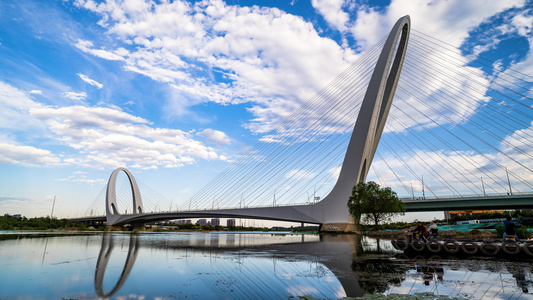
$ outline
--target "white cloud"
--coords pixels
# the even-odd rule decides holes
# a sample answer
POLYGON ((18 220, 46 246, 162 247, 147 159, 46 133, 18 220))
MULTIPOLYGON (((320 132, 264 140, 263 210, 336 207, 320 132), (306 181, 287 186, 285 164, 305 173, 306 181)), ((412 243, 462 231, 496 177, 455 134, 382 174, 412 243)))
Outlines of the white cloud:
POLYGON ((533 15, 531 15, 531 13, 532 9, 528 9, 526 10, 525 10, 513 17, 511 22, 512 24, 516 29, 519 35, 526 37, 529 37, 531 40, 533 28, 533 15))
POLYGON ((40 107, 41 105, 28 98, 25 93, 1 81, 0 82, 0 103, 6 108, 10 107, 13 108, 24 109, 26 110, 31 108, 40 107))
MULTIPOLYGON (((129 46, 127 50, 115 43, 95 50, 93 42, 79 40, 77 46, 87 52, 108 59, 124 59, 124 69, 170 84, 177 94, 168 98, 167 110, 170 118, 190 114, 189 107, 208 101, 233 104, 251 102, 250 112, 254 117, 243 125, 253 133, 264 133, 274 128, 292 112, 357 58, 353 50, 330 39, 321 37, 311 23, 275 8, 259 7, 241 7, 228 5, 222 1, 208 1, 192 3, 181 1, 157 3, 141 1, 135 5, 122 2, 98 3, 79 0, 75 4, 100 14, 105 25, 107 35, 129 46), (213 72, 224 79, 213 80, 213 72)), ((412 16, 413 27, 454 45, 460 45, 468 35, 469 31, 496 13, 518 5, 522 5, 524 1, 462 1, 458 0, 433 2, 423 1, 394 0, 385 10, 378 11, 363 5, 356 6, 339 0, 331 1, 314 0, 312 4, 333 28, 352 31, 358 46, 365 50, 387 34, 397 19, 407 14, 412 16), (350 10, 357 9, 355 22, 351 23, 343 7, 350 10)), ((457 111, 454 118, 462 118, 469 115, 464 111, 457 111)))
POLYGON ((81 100, 85 100, 87 97, 87 93, 83 92, 78 92, 80 93, 74 92, 65 92, 64 91, 63 96, 69 99, 77 101, 81 100))
POLYGON ((74 45, 78 48, 84 52, 88 53, 101 58, 108 60, 124 60, 124 58, 120 55, 116 53, 108 51, 101 49, 93 49, 93 43, 89 41, 78 39, 77 43, 74 45))
POLYGON ((32 115, 46 122, 51 130, 57 135, 59 139, 78 151, 83 157, 64 161, 87 167, 113 167, 129 164, 140 168, 169 167, 178 167, 188 164, 195 163, 197 158, 208 159, 220 159, 215 150, 205 146, 200 142, 193 139, 190 133, 175 129, 157 128, 150 128, 147 120, 115 109, 99 107, 70 106, 61 108, 43 108, 31 110, 32 115))
MULTIPOLYGON (((531 81, 530 75, 533 74, 533 16, 531 16, 531 9, 528 9, 517 15, 512 18, 507 30, 514 32, 520 36, 525 37, 529 44, 529 50, 526 55, 522 60, 513 62, 509 68, 510 70, 506 70, 499 75, 499 77, 512 82, 517 83, 521 86, 524 86, 521 80, 525 80, 527 82, 531 81)), ((533 95, 533 89, 530 89, 529 96, 533 95)))
POLYGON ((230 6, 221 1, 199 2, 192 4, 183 1, 165 2, 158 4, 141 1, 135 10, 127 3, 99 3, 79 0, 77 5, 100 14, 105 21, 108 35, 131 46, 130 51, 119 55, 115 45, 95 50, 92 42, 80 40, 75 45, 89 54, 108 59, 125 59, 125 70, 139 73, 158 81, 169 83, 179 91, 180 97, 172 98, 169 107, 181 107, 181 111, 186 112, 188 106, 207 101, 236 104, 246 102, 255 103, 250 111, 257 117, 246 126, 253 132, 262 132, 271 128, 303 102, 309 99, 316 91, 349 65, 357 57, 351 49, 344 49, 333 41, 319 36, 311 24, 296 16, 288 14, 275 8, 230 6), (225 79, 221 81, 213 81, 213 71, 225 79))
MULTIPOLYGON (((153 128, 148 120, 126 113, 118 108, 74 106, 60 107, 47 107, 33 101, 23 92, 7 84, 0 81, 0 129, 8 129, 13 132, 16 130, 24 132, 23 136, 27 139, 41 131, 39 138, 48 139, 48 143, 61 146, 68 145, 73 151, 62 154, 62 163, 91 168, 115 167, 129 165, 141 168, 174 167, 195 163, 197 159, 216 160, 227 160, 226 156, 220 156, 215 149, 206 146, 201 142, 194 139, 194 132, 186 132, 177 129, 163 128, 153 128)), ((0 147, 0 162, 14 164, 59 164, 58 155, 47 150, 26 146, 19 146, 14 141, 18 136, 1 136, 0 147)), ((223 132, 205 130, 203 135, 214 142, 225 143, 230 140, 223 132)))
POLYGON ((335 167, 328 170, 328 172, 332 177, 333 178, 336 180, 337 180, 340 174, 340 173, 342 166, 337 166, 339 167, 335 167))
POLYGON ((223 132, 216 130, 210 129, 206 129, 196 134, 198 136, 205 137, 208 142, 210 143, 219 145, 228 144, 231 142, 229 137, 223 132))
MULTIPOLYGON (((385 185, 390 187, 402 196, 410 195, 412 186, 416 197, 422 197, 422 187, 421 176, 424 176, 424 188, 426 197, 432 197, 436 196, 445 197, 464 195, 483 194, 482 177, 486 194, 507 194, 508 188, 507 175, 505 169, 494 164, 494 162, 507 167, 509 171, 515 174, 524 182, 531 182, 533 175, 526 169, 509 159, 506 155, 510 155, 516 160, 527 166, 531 159, 524 155, 517 155, 513 149, 506 149, 502 148, 503 152, 497 153, 487 153, 481 154, 471 151, 451 151, 447 150, 429 151, 416 150, 412 155, 404 155, 400 160, 392 154, 387 156, 386 163, 379 159, 375 159, 372 165, 373 169, 379 170, 379 178, 371 171, 367 180, 372 180, 380 183, 382 179, 385 185), (405 165, 416 171, 418 178, 411 174, 405 165), (403 185, 398 179, 399 178, 403 181, 403 185)), ((524 184, 511 176, 512 187, 515 192, 530 190, 524 184)))
POLYGON ((82 182, 92 184, 105 184, 107 183, 106 180, 102 179, 97 179, 79 178, 60 178, 55 180, 59 181, 76 182, 82 182))
POLYGON ((22 146, 4 143, 0 143, 0 164, 11 164, 34 165, 52 165, 60 163, 60 159, 54 156, 50 151, 29 146, 22 146))
POLYGON ((36 94, 41 95, 44 93, 40 90, 32 90, 31 89, 30 94, 36 94))
POLYGON ((377 11, 368 7, 361 7, 357 13, 357 19, 351 30, 358 43, 365 49, 375 44, 388 33, 398 19, 406 15, 411 15, 412 27, 428 35, 458 47, 468 35, 469 31, 480 24, 485 20, 497 13, 509 8, 523 5, 524 0, 494 1, 474 0, 470 1, 454 0, 447 1, 403 0, 393 0, 389 6, 383 11, 377 11))
POLYGON ((99 89, 103 88, 103 85, 100 83, 92 79, 91 79, 87 76, 83 74, 80 73, 76 74, 85 82, 91 85, 95 86, 99 89))
POLYGON ((314 8, 318 10, 319 12, 329 24, 338 30, 343 31, 347 29, 346 24, 349 20, 349 14, 342 10, 343 5, 345 4, 345 0, 311 0, 312 4, 314 8))
POLYGON ((41 104, 33 101, 23 92, 18 89, 0 81, 0 129, 18 130, 31 129, 35 132, 39 129, 42 129, 42 124, 29 115, 29 110, 33 108, 40 108, 41 104))

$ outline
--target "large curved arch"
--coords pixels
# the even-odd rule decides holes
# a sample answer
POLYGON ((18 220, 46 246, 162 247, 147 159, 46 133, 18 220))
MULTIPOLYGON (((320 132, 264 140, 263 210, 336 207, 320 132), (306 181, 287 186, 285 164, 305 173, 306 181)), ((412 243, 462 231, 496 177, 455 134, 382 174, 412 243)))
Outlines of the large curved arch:
POLYGON ((403 64, 407 48, 410 30, 410 18, 408 15, 399 19, 391 30, 376 64, 360 109, 341 169, 338 180, 331 192, 320 202, 316 204, 324 211, 323 224, 341 224, 358 222, 360 220, 351 220, 347 206, 347 202, 351 194, 353 186, 359 182, 364 182, 373 159, 388 116, 403 64))
POLYGON ((116 181, 117 177, 120 172, 124 172, 128 177, 132 191, 133 203, 133 208, 132 213, 134 214, 143 213, 143 207, 141 195, 139 188, 132 173, 125 168, 121 167, 114 170, 111 175, 108 182, 106 193, 106 217, 108 225, 113 225, 120 216, 120 211, 118 207, 116 196, 116 181))

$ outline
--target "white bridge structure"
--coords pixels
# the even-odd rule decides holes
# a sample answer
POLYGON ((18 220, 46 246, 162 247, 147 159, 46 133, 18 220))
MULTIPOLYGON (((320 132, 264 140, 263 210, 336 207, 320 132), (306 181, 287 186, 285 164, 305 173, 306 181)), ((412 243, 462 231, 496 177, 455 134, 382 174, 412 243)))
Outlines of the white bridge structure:
POLYGON ((112 174, 109 180, 106 193, 106 220, 108 225, 147 223, 173 219, 213 217, 220 218, 240 218, 287 221, 318 224, 343 230, 353 230, 354 220, 350 219, 347 202, 356 183, 365 181, 387 119, 398 81, 407 49, 410 29, 410 16, 405 16, 397 21, 390 33, 381 52, 371 78, 351 137, 338 180, 329 194, 317 203, 302 205, 239 208, 229 209, 195 210, 171 212, 144 212, 140 190, 131 172, 124 168, 118 168, 112 174), (133 209, 131 214, 121 214, 116 199, 116 179, 119 172, 125 172, 129 179, 133 196, 133 209))
POLYGON ((141 196, 140 187, 129 170, 120 167, 111 174, 105 194, 105 217, 98 201, 98 216, 92 212, 85 217, 71 220, 106 221, 108 225, 142 224, 175 219, 224 218, 272 220, 319 224, 326 230, 354 231, 356 221, 351 218, 346 204, 357 182, 365 182, 369 173, 383 186, 391 186, 394 190, 403 189, 410 196, 403 199, 407 211, 434 211, 472 209, 512 209, 533 207, 533 129, 533 100, 528 96, 533 86, 533 77, 519 72, 502 72, 496 63, 477 58, 472 54, 464 55, 463 51, 411 29, 410 16, 404 16, 397 21, 388 35, 322 90, 276 130, 276 135, 265 135, 256 152, 250 151, 186 202, 174 209, 172 203, 167 211, 152 208, 153 204, 147 196, 141 196), (294 178, 307 176, 300 164, 320 169, 321 174, 328 173, 332 169, 323 162, 332 156, 336 159, 331 165, 339 166, 337 175, 315 175, 311 183, 299 184, 294 178), (117 201, 117 177, 126 174, 132 197, 132 206, 117 201), (329 179, 328 193, 321 191, 320 200, 313 191, 329 179), (319 150, 314 150, 327 138, 335 142, 319 150), (293 120, 303 120, 304 125, 293 126, 293 120), (422 144, 418 149, 412 146, 416 143, 422 144), (377 170, 376 164, 387 168, 377 170), (257 154, 264 148, 266 155, 257 154), (253 163, 265 163, 259 167, 253 163))

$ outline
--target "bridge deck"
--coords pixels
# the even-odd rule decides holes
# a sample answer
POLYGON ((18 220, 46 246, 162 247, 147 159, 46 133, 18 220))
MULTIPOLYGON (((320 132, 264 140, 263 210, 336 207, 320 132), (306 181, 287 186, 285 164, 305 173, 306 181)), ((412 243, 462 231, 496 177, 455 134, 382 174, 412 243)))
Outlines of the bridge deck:
POLYGON ((520 209, 533 208, 533 194, 517 194, 513 195, 479 196, 451 198, 423 199, 401 199, 405 205, 406 211, 410 212, 427 211, 440 211, 463 210, 478 210, 501 209, 520 209))
MULTIPOLYGON (((533 208, 533 194, 516 194, 514 195, 478 196, 450 198, 416 199, 401 199, 404 203, 407 212, 433 211, 468 210, 510 209, 518 209, 533 208)), ((152 223, 166 220, 192 218, 233 218, 256 219, 266 219, 284 221, 294 221, 294 216, 285 217, 281 214, 275 218, 265 218, 260 212, 266 209, 275 210, 282 207, 264 207, 260 208, 241 208, 229 209, 164 212, 147 213, 134 215, 124 215, 125 218, 137 223, 152 223)), ((91 221, 99 222, 106 221, 106 216, 94 216, 82 218, 73 218, 69 220, 76 222, 91 221)), ((306 218, 302 215, 302 219, 295 221, 314 224, 317 221, 306 218)), ((301 205, 300 207, 309 206, 313 205, 301 205)))

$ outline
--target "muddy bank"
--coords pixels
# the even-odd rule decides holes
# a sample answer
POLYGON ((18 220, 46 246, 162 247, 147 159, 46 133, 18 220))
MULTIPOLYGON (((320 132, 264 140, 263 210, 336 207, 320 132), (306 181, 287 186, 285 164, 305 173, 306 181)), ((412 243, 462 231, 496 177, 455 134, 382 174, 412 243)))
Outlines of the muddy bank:
MULTIPOLYGON (((453 230, 445 231, 439 231, 439 239, 454 238, 452 239, 466 238, 475 240, 476 239, 482 239, 489 240, 500 237, 494 232, 486 230, 479 230, 475 229, 470 231, 457 231, 453 230)), ((395 239, 403 237, 407 235, 411 236, 413 234, 409 231, 368 231, 365 235, 369 237, 375 238, 386 239, 395 239)))

